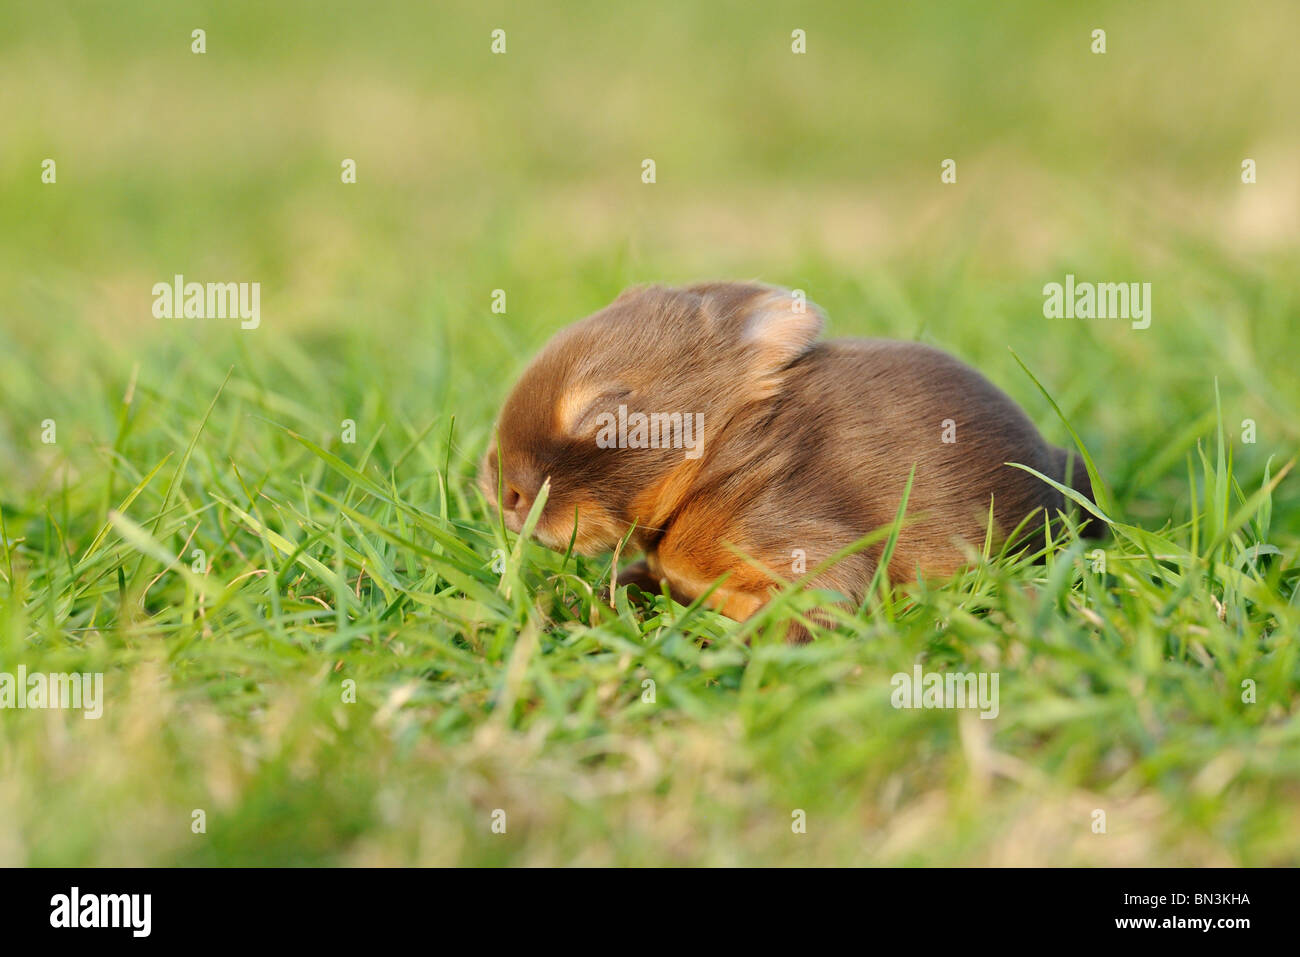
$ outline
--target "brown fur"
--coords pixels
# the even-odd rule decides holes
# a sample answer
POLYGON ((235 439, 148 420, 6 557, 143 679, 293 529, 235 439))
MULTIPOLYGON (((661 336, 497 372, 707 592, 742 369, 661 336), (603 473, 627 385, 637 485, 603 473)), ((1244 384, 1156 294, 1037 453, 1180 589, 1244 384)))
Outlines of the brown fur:
MULTIPOLYGON (((505 522, 518 532, 543 480, 551 478, 550 495, 534 534, 551 548, 566 548, 578 509, 576 549, 590 555, 609 549, 635 524, 633 541, 647 560, 619 577, 653 590, 663 580, 680 600, 693 600, 726 575, 709 602, 738 621, 752 615, 792 573, 792 552, 802 548, 809 572, 834 553, 895 519, 910 469, 917 466, 907 516, 889 566, 891 579, 952 575, 983 542, 992 500, 995 544, 1029 517, 1028 532, 1065 507, 1063 496, 1034 476, 1003 464, 1016 461, 1064 482, 1068 455, 1045 442, 1017 404, 970 367, 928 345, 890 340, 815 341, 824 321, 815 305, 797 303, 790 293, 758 284, 716 283, 677 289, 654 286, 630 289, 605 309, 560 331, 532 362, 504 405, 480 481, 495 507, 498 481, 503 482, 505 522), (615 413, 621 402, 629 411, 703 413, 703 450, 699 459, 687 459, 682 449, 599 448, 596 441, 598 413, 615 413), (956 442, 940 441, 946 418, 956 422, 956 442)), ((861 601, 881 555, 881 544, 837 562, 810 583, 861 601)), ((1072 485, 1091 498, 1086 472, 1075 458, 1072 485)), ((803 641, 807 632, 795 627, 789 637, 803 641)))

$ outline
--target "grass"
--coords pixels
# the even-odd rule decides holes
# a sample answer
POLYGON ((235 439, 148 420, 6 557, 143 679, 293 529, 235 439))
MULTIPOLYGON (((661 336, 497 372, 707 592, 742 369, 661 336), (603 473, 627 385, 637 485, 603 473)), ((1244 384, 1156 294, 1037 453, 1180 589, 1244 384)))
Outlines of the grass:
POLYGON ((337 7, 245 5, 19 12, 0 43, 0 106, 9 123, 0 175, 0 671, 103 671, 107 698, 102 720, 61 711, 0 711, 0 864, 1294 864, 1300 861, 1299 503, 1291 464, 1300 445, 1300 389, 1293 371, 1300 277, 1293 192, 1295 98, 1290 5, 1258 2, 1233 15, 1206 5, 1103 6, 1111 51, 1087 54, 1091 18, 1014 3, 999 21, 973 6, 919 3, 883 14, 814 4, 804 15, 811 50, 802 62, 788 55, 788 16, 734 5, 669 4, 653 17, 577 3, 565 19, 463 5, 415 13, 380 3, 364 18, 337 7), (933 342, 972 362, 1015 397, 1054 442, 1080 441, 1105 484, 1106 540, 1045 542, 1040 563, 989 551, 943 586, 879 582, 859 615, 806 647, 785 647, 775 626, 819 596, 790 594, 746 627, 695 607, 602 600, 612 562, 558 554, 504 533, 471 481, 498 404, 525 361, 554 329, 606 303, 629 281, 755 276, 804 289, 828 311, 834 335, 889 335, 933 342), (151 286, 179 271, 196 280, 262 281, 262 327, 151 317, 151 286), (1042 319, 1041 287, 1064 276, 1154 284, 1153 325, 1042 319), (891 675, 924 670, 999 673, 1000 715, 891 707, 891 675), (487 31, 505 24, 511 53, 491 61, 487 31), (189 54, 189 30, 206 22, 210 52, 189 54), (1239 183, 1241 157, 1260 159, 1260 183, 1239 183), (958 157, 958 185, 940 186, 939 160, 958 157), (358 158, 358 184, 338 183, 343 156, 358 158), (58 185, 39 184, 43 157, 58 158, 58 185), (659 183, 639 182, 642 157, 658 157, 659 183), (509 295, 504 316, 488 308, 496 288, 509 295), (1171 63, 1204 66, 1174 82, 1171 63))

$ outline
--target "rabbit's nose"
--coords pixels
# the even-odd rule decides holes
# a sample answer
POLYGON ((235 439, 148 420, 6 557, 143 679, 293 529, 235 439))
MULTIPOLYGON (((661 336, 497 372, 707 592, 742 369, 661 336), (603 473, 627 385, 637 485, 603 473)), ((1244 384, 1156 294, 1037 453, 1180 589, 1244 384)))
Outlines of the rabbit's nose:
POLYGON ((512 485, 507 485, 504 490, 502 506, 506 511, 514 511, 520 502, 521 496, 517 489, 512 485))

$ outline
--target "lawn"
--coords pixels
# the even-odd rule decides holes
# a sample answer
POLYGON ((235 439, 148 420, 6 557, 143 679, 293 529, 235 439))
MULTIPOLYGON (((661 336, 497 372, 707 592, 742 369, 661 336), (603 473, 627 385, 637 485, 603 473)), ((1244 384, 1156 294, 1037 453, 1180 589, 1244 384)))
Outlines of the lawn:
POLYGON ((1300 498, 1292 465, 1300 445, 1300 62, 1293 56, 1300 9, 1288 1, 1100 3, 1085 12, 1041 2, 769 5, 671 0, 651 6, 240 2, 7 5, 0 51, 0 672, 103 673, 103 711, 0 709, 0 865, 459 864, 1296 865, 1300 860, 1300 498), (781 619, 823 596, 788 595, 743 627, 702 608, 604 598, 612 560, 566 556, 505 533, 473 483, 499 404, 528 359, 556 329, 603 306, 630 283, 748 277, 803 290, 827 311, 831 334, 916 338, 960 355, 1018 400, 1052 442, 1085 447, 1105 483, 1106 539, 1044 541, 1040 561, 990 550, 950 583, 883 583, 854 619, 798 648, 780 641, 781 619), (1044 316, 1044 285, 1079 281, 1151 283, 1152 323, 1044 316), (999 713, 893 707, 891 677, 924 671, 997 673, 999 713), (156 316, 154 285, 185 281, 260 283, 260 322, 156 316))

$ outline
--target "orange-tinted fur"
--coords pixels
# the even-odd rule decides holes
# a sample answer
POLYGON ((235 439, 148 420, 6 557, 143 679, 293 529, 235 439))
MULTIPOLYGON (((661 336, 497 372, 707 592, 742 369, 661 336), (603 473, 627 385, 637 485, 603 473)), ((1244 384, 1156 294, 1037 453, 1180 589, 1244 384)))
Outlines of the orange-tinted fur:
MULTIPOLYGON (((654 286, 630 289, 605 309, 560 331, 528 367, 503 408, 481 475, 481 485, 494 507, 501 482, 506 523, 518 532, 544 479, 552 483, 535 535, 551 548, 566 548, 578 513, 576 548, 586 555, 608 550, 635 524, 632 542, 647 558, 618 577, 651 590, 665 580, 678 600, 691 601, 726 574, 709 601, 730 618, 746 619, 767 601, 773 588, 793 579, 796 549, 810 571, 839 550, 894 521, 911 468, 916 468, 904 526, 889 564, 891 579, 950 575, 967 561, 963 546, 982 546, 992 501, 996 543, 1030 517, 1026 531, 1037 529, 1066 504, 1060 492, 1007 462, 1018 462, 1065 482, 1068 455, 1046 442, 1014 402, 970 367, 930 346, 891 340, 815 341, 824 323, 819 309, 783 290, 752 283, 712 283, 677 289, 654 286), (596 441, 603 412, 615 417, 621 404, 630 412, 701 413, 703 445, 699 458, 688 458, 682 448, 601 448, 596 441)), ((884 546, 878 544, 836 563, 810 584, 861 601, 884 546)), ((1086 474, 1076 458, 1071 469, 1073 486, 1092 498, 1086 474)), ((804 641, 808 632, 796 625, 789 638, 804 641)))

